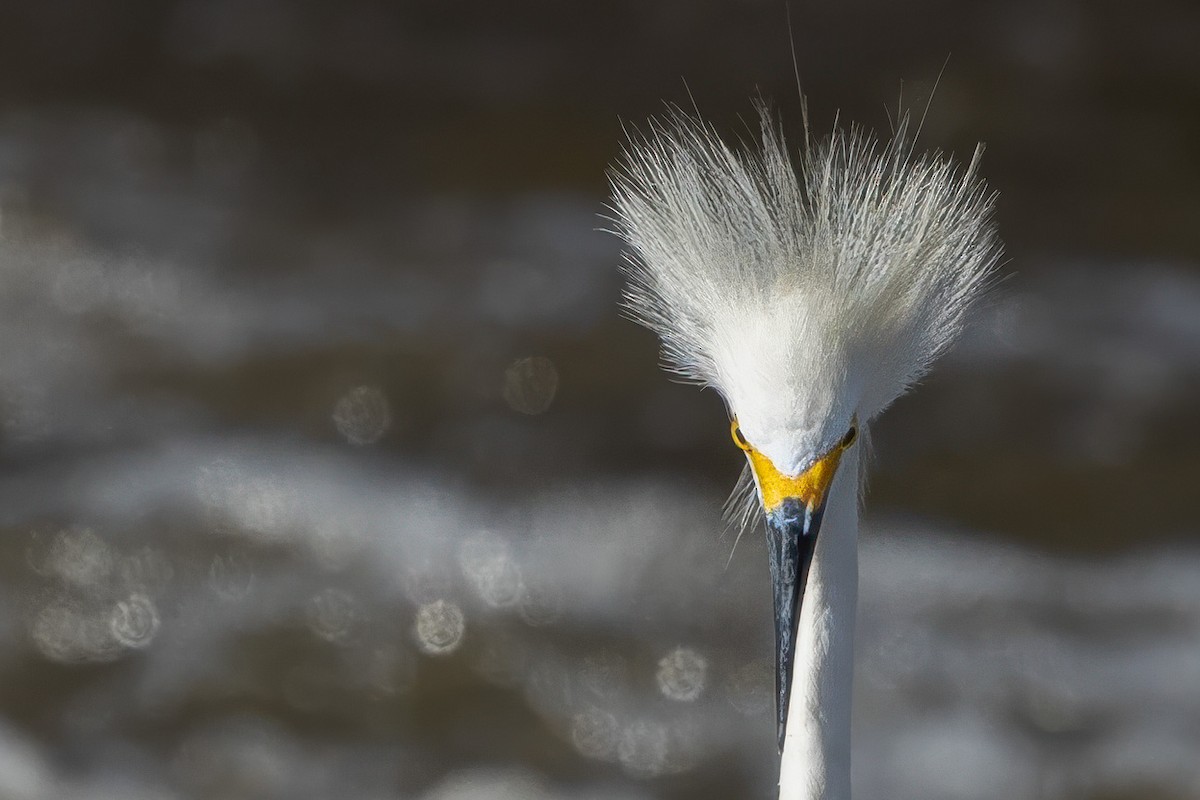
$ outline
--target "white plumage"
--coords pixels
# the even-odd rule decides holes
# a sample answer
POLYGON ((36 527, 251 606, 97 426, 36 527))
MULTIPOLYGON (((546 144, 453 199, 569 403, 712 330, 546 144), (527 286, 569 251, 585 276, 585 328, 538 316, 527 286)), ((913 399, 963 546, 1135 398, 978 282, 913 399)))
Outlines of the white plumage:
POLYGON ((964 171, 940 155, 915 156, 901 126, 894 139, 884 146, 860 132, 835 130, 825 142, 799 150, 799 173, 779 129, 763 110, 761 150, 737 151, 720 140, 710 126, 677 112, 632 139, 612 177, 616 230, 629 244, 627 304, 636 319, 660 334, 667 366, 684 379, 717 389, 738 417, 745 435, 782 468, 800 469, 807 458, 838 440, 855 411, 864 422, 877 415, 923 374, 959 331, 966 308, 979 292, 1000 252, 990 219, 992 199, 975 173, 981 148, 964 171))
POLYGON ((667 367, 683 379, 719 390, 735 420, 735 440, 747 453, 748 465, 730 506, 743 525, 756 507, 766 512, 776 615, 781 761, 780 796, 789 800, 842 800, 850 796, 850 697, 857 576, 858 427, 870 421, 921 377, 958 334, 970 303, 980 294, 1001 253, 991 219, 993 199, 976 173, 981 147, 964 169, 939 154, 915 154, 902 119, 891 142, 881 143, 859 131, 835 129, 823 142, 811 144, 807 127, 795 161, 770 113, 761 110, 761 148, 731 148, 706 124, 675 110, 632 138, 612 175, 615 232, 628 243, 626 305, 634 318, 659 334, 667 367))

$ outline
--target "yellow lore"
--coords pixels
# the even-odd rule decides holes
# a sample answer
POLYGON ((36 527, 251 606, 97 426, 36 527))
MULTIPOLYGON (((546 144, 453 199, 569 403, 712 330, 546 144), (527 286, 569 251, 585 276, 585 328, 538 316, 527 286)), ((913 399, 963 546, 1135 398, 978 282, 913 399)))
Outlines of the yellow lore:
POLYGON ((857 434, 857 426, 853 424, 842 441, 803 472, 795 476, 789 476, 780 472, 768 458, 752 446, 742 435, 736 417, 731 422, 731 435, 736 445, 746 452, 763 504, 765 512, 769 514, 781 505, 785 499, 794 498, 813 510, 820 508, 838 467, 843 452, 855 442, 857 434))

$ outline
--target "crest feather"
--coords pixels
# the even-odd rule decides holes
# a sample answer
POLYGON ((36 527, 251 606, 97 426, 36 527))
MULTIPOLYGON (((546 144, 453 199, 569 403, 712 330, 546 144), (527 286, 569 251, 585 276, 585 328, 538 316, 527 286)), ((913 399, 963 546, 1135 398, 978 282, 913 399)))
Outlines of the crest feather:
POLYGON ((919 378, 960 331, 965 311, 985 285, 1001 251, 992 221, 993 197, 976 173, 982 146, 963 169, 942 154, 915 154, 907 138, 907 120, 902 120, 893 138, 884 144, 858 129, 836 129, 822 142, 802 148, 795 163, 777 124, 763 107, 760 148, 730 147, 709 125, 676 109, 632 136, 611 176, 614 231, 627 243, 625 305, 631 316, 660 335, 666 367, 687 381, 716 387, 728 400, 730 367, 723 344, 733 328, 758 315, 795 310, 820 317, 824 332, 866 364, 863 405, 873 416, 919 378))

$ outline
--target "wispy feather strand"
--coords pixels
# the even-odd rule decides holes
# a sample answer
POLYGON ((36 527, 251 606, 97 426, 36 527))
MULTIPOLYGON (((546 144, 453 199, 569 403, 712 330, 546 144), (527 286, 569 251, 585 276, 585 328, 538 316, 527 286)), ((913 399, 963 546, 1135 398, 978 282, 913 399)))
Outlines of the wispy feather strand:
MULTIPOLYGON (((686 381, 717 388, 729 400, 719 346, 730 325, 773 304, 793 302, 817 306, 856 353, 873 353, 866 406, 877 414, 922 375, 959 332, 966 309, 983 288, 1001 253, 991 218, 994 198, 976 174, 982 146, 964 169, 940 154, 915 154, 907 137, 908 119, 901 119, 891 142, 881 143, 858 129, 835 129, 826 140, 802 148, 795 164, 779 128, 765 109, 761 109, 761 148, 734 150, 707 124, 674 108, 662 119, 651 121, 647 134, 633 133, 611 177, 614 232, 626 241, 625 270, 629 281, 623 298, 630 317, 659 333, 666 368, 686 381)), ((744 475, 727 507, 736 524, 749 520, 743 498, 754 494, 744 475)))

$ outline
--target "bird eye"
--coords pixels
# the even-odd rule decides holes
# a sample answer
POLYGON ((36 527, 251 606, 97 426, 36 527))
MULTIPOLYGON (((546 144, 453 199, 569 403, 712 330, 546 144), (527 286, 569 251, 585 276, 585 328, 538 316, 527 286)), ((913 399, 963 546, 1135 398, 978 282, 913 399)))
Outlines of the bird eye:
POLYGON ((854 444, 857 438, 858 432, 856 424, 851 426, 843 438, 840 445, 842 449, 848 448, 854 444))
POLYGON ((741 449, 748 452, 751 448, 749 443, 745 438, 741 432, 739 425, 735 417, 731 422, 731 435, 735 444, 741 449))

